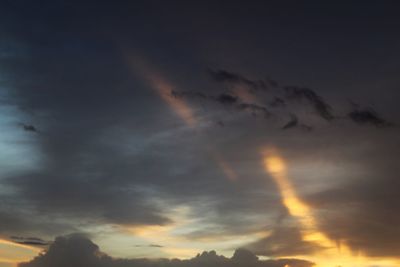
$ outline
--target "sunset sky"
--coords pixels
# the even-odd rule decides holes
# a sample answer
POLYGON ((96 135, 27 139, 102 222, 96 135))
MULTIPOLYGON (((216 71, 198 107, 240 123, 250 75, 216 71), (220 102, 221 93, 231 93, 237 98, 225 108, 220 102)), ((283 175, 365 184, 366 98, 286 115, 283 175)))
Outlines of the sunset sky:
POLYGON ((0 267, 243 267, 400 267, 400 107, 400 3, 396 1, 204 1, 49 1, 2 0, 0 4, 0 267))

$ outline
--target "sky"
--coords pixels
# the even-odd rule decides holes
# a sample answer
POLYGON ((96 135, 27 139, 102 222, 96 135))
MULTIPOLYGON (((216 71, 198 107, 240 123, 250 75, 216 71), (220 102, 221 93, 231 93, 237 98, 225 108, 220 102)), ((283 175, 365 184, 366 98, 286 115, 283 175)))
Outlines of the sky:
POLYGON ((102 266, 107 267, 217 266, 236 267, 391 267, 400 266, 400 180, 399 89, 400 49, 399 1, 152 1, 48 1, 2 0, 0 8, 0 267, 102 266))

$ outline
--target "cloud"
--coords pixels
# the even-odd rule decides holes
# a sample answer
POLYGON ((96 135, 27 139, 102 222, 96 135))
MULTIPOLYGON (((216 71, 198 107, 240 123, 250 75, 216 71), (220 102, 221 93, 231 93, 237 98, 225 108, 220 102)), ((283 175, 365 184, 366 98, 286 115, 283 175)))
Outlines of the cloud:
POLYGON ((285 86, 284 89, 286 93, 286 97, 289 99, 301 100, 304 99, 308 101, 313 107, 319 116, 328 121, 330 121, 334 119, 334 117, 331 111, 331 107, 326 103, 322 97, 317 94, 312 90, 308 88, 293 86, 285 86))
MULTIPOLYGON (((0 177, 0 232, 5 235, 39 236, 48 239, 66 232, 79 231, 83 227, 97 230, 105 225, 171 225, 170 209, 183 204, 191 207, 191 219, 201 219, 200 229, 217 229, 214 237, 221 233, 239 233, 245 236, 252 230, 259 228, 282 208, 269 177, 264 175, 259 165, 258 149, 266 144, 273 144, 287 151, 289 161, 295 161, 293 154, 300 153, 302 160, 321 158, 339 165, 349 162, 372 167, 383 158, 386 162, 395 161, 400 156, 388 148, 358 154, 354 152, 372 143, 376 148, 387 142, 397 148, 398 140, 383 133, 351 132, 345 127, 328 127, 311 135, 299 135, 293 132, 274 131, 272 123, 276 118, 275 128, 279 128, 293 112, 301 122, 309 124, 308 116, 301 113, 302 107, 318 109, 317 115, 324 120, 332 115, 320 90, 316 93, 297 92, 295 98, 304 106, 296 107, 289 100, 282 85, 265 79, 251 79, 244 75, 222 70, 212 71, 213 84, 207 83, 199 71, 199 57, 190 54, 209 41, 196 43, 195 47, 189 43, 199 37, 190 26, 192 15, 199 16, 204 22, 204 13, 210 6, 199 9, 194 5, 193 13, 167 11, 175 5, 167 5, 155 13, 153 5, 122 4, 112 5, 98 4, 95 9, 89 3, 66 3, 62 1, 46 1, 46 5, 17 1, 8 1, 0 10, 2 42, 7 44, 7 58, 1 61, 1 88, 8 88, 12 95, 4 97, 7 103, 13 103, 20 111, 28 111, 20 121, 33 122, 46 130, 46 135, 35 135, 34 139, 17 143, 22 146, 28 143, 34 147, 33 153, 24 153, 27 158, 44 158, 32 168, 0 177), (181 83, 178 88, 190 88, 194 91, 186 96, 211 102, 200 119, 213 115, 234 120, 232 124, 224 120, 226 127, 202 127, 190 131, 166 104, 138 78, 133 75, 120 50, 120 41, 144 56, 151 55, 148 61, 155 64, 170 81, 181 83), (237 95, 228 90, 237 85, 252 93, 256 101, 221 105, 216 99, 222 94, 237 95), (209 147, 214 148, 231 163, 238 177, 234 184, 227 182, 222 171, 210 156, 209 147), (253 113, 262 116, 275 112, 269 121, 248 119, 231 110, 253 113), (331 155, 347 153, 345 160, 331 155), (219 110, 212 109, 212 104, 219 105, 219 110), (173 27, 166 25, 166 21, 173 23, 173 27)), ((391 242, 385 248, 390 249, 400 238, 387 222, 399 222, 390 204, 398 204, 394 196, 372 197, 377 187, 383 192, 396 189, 394 178, 390 183, 386 178, 391 174, 383 170, 372 177, 363 176, 356 179, 378 180, 382 182, 368 187, 352 185, 356 199, 355 204, 374 214, 353 223, 346 220, 340 236, 349 239, 355 247, 367 249, 372 246, 373 231, 386 233, 391 242), (353 229, 365 229, 364 236, 353 229), (366 225, 366 220, 382 228, 366 225)), ((282 56, 289 59, 289 65, 278 62, 269 64, 272 57, 261 55, 249 50, 227 56, 219 50, 213 64, 238 63, 244 68, 252 63, 242 57, 258 59, 254 66, 270 66, 276 77, 303 77, 286 53, 282 56), (229 62, 218 62, 222 57, 229 62)), ((314 190, 319 183, 325 187, 348 178, 336 172, 326 180, 319 177, 329 170, 313 164, 303 170, 310 169, 310 177, 299 177, 299 189, 314 190)), ((338 190, 336 195, 329 198, 329 205, 341 211, 342 190, 338 190)), ((255 20, 234 15, 234 21, 240 24, 255 20)), ((338 98, 347 92, 340 88, 332 94, 338 98)), ((215 25, 226 25, 225 17, 218 23, 209 23, 215 31, 215 25)), ((327 224, 326 231, 338 231, 334 225, 327 224)), ((370 89, 359 97, 370 97, 374 91, 370 89)), ((357 213, 346 210, 349 218, 356 218, 357 213)), ((233 26, 235 40, 247 38, 237 38, 238 30, 233 26)), ((368 77, 365 84, 377 84, 368 77)), ((217 35, 209 36, 203 40, 214 40, 217 35)), ((238 45, 226 42, 230 49, 238 45)), ((307 65, 304 72, 313 73, 307 65)), ((272 43, 270 37, 263 45, 272 43)), ((2 156, 7 157, 6 151, 2 149, 2 156)), ((325 80, 328 89, 331 81, 325 80)), ((209 47, 201 51, 213 50, 209 47)))
POLYGON ((238 100, 238 98, 229 94, 221 94, 215 99, 222 104, 235 104, 238 100))
POLYGON ((272 115, 271 114, 267 108, 263 106, 251 103, 242 103, 238 105, 238 108, 241 110, 247 110, 251 111, 251 114, 255 116, 261 113, 265 118, 267 118, 272 115))
POLYGON ((150 244, 146 245, 136 245, 133 247, 141 247, 156 248, 163 248, 164 246, 156 244, 150 244))
POLYGON ((285 100, 280 97, 274 97, 272 101, 269 102, 269 106, 274 107, 282 107, 286 106, 286 104, 285 100))
POLYGON ((283 126, 282 125, 282 129, 284 129, 284 130, 292 128, 297 126, 298 124, 298 120, 296 116, 292 114, 291 117, 290 121, 288 122, 283 126))
POLYGON ((290 119, 284 126, 283 125, 281 129, 285 130, 293 128, 299 128, 306 131, 311 131, 312 129, 312 127, 305 124, 299 123, 298 117, 292 114, 290 115, 290 119))
POLYGON ((34 126, 29 124, 21 123, 20 124, 25 131, 32 132, 38 132, 37 128, 34 126))
POLYGON ((322 249, 318 244, 308 241, 303 240, 298 228, 292 226, 278 225, 273 229, 271 234, 266 237, 247 245, 246 248, 247 248, 259 255, 278 257, 294 255, 309 255, 319 251, 322 249))
POLYGON ((289 265, 292 267, 310 267, 314 264, 308 261, 293 259, 259 260, 252 252, 242 249, 237 249, 232 258, 228 258, 217 255, 215 251, 204 252, 188 260, 170 259, 157 259, 157 255, 152 259, 140 258, 142 259, 121 259, 113 258, 100 251, 98 246, 84 236, 77 234, 67 236, 57 237, 46 252, 39 255, 30 261, 18 264, 19 267, 51 267, 55 266, 62 267, 72 266, 99 267, 128 267, 132 266, 139 267, 196 267, 200 266, 213 267, 243 267, 247 266, 262 267, 282 267, 289 265))
POLYGON ((369 108, 359 109, 359 108, 352 111, 347 114, 348 118, 354 122, 361 125, 365 125, 370 124, 379 127, 391 126, 392 124, 379 116, 376 111, 371 108, 369 108))
MULTIPOLYGON (((273 81, 269 85, 273 87, 275 93, 279 90, 283 91, 286 99, 291 100, 305 100, 312 106, 319 116, 325 120, 330 121, 334 119, 334 115, 332 113, 330 105, 320 96, 312 90, 308 88, 295 86, 279 86, 278 83, 273 81)), ((263 80, 255 81, 250 80, 239 74, 238 74, 224 70, 212 71, 208 70, 210 74, 216 82, 224 82, 230 84, 243 84, 247 86, 251 89, 252 93, 255 94, 261 89, 264 91, 270 87, 263 80)), ((285 100, 278 96, 273 96, 273 99, 269 101, 269 105, 273 107, 282 107, 286 105, 285 100)), ((268 92, 271 94, 274 92, 268 92)))
MULTIPOLYGON (((208 72, 214 81, 221 83, 225 83, 229 85, 244 85, 248 87, 250 91, 257 91, 261 90, 264 91, 268 90, 269 86, 266 81, 260 80, 252 80, 247 78, 242 75, 224 70, 215 70, 208 69, 208 72)), ((276 83, 271 83, 274 84, 276 83)))
POLYGON ((170 96, 178 98, 183 97, 190 98, 205 99, 213 101, 225 106, 230 106, 234 107, 237 111, 249 111, 253 116, 262 115, 266 118, 270 117, 272 114, 267 108, 261 105, 253 103, 249 103, 241 102, 237 96, 228 93, 224 93, 217 95, 219 96, 206 95, 200 92, 184 91, 172 91, 170 96))
POLYGON ((346 171, 339 175, 340 171, 332 173, 326 181, 332 181, 340 176, 341 182, 315 192, 304 194, 304 199, 314 208, 320 229, 333 240, 347 245, 355 252, 360 251, 372 257, 397 257, 400 253, 400 231, 398 226, 400 222, 400 216, 397 210, 400 205, 400 200, 398 196, 398 189, 400 185, 398 175, 400 168, 397 160, 400 156, 400 152, 397 147, 400 141, 397 131, 376 131, 368 134, 364 129, 360 129, 352 134, 346 133, 336 133, 336 137, 340 142, 344 142, 341 150, 336 146, 336 151, 340 151, 340 156, 336 160, 340 162, 340 166, 347 166, 346 171))
MULTIPOLYGON (((254 115, 261 113, 267 118, 273 115, 280 117, 286 116, 288 112, 292 119, 285 125, 281 128, 286 129, 297 127, 309 132, 313 127, 304 123, 299 123, 299 117, 302 111, 290 104, 290 101, 296 101, 306 106, 311 106, 319 117, 326 121, 331 122, 340 116, 334 116, 331 105, 313 90, 309 88, 296 86, 281 86, 274 82, 273 84, 274 90, 270 90, 262 95, 258 94, 259 88, 268 88, 264 82, 250 80, 239 74, 223 70, 213 71, 209 69, 209 73, 216 82, 222 82, 230 84, 244 84, 250 88, 253 95, 257 97, 253 103, 242 102, 239 97, 231 93, 223 93, 217 96, 208 95, 202 92, 192 91, 172 91, 171 94, 174 97, 183 97, 196 99, 205 99, 215 101, 224 105, 236 105, 239 110, 249 110, 254 115), (276 113, 271 113, 267 108, 267 106, 274 108, 281 108, 273 111, 276 113)), ((392 124, 384 120, 372 109, 360 109, 359 106, 353 103, 355 109, 349 113, 344 115, 356 124, 371 124, 378 127, 383 126, 390 126, 392 124)))
POLYGON ((20 244, 29 245, 42 246, 46 246, 50 244, 51 243, 40 238, 34 237, 29 237, 13 236, 9 237, 15 242, 20 244))

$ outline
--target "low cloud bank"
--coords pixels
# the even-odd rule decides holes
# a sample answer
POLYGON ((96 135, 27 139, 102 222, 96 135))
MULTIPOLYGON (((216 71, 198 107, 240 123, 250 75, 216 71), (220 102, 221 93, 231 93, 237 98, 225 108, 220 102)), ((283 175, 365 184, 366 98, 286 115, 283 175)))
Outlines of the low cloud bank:
POLYGON ((238 249, 230 259, 223 256, 217 255, 215 251, 205 252, 187 260, 171 259, 149 259, 143 258, 139 259, 119 259, 113 258, 100 251, 99 247, 86 237, 78 234, 68 236, 57 237, 46 252, 39 255, 30 261, 18 264, 18 267, 117 267, 201 267, 282 267, 286 266, 295 267, 310 267, 315 265, 312 262, 296 259, 259 260, 257 256, 245 249, 238 249))

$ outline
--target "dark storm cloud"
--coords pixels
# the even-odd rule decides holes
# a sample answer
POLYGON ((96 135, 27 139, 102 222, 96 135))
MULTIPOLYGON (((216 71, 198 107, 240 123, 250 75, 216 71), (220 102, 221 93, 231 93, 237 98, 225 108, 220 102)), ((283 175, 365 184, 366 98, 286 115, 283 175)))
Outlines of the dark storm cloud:
POLYGON ((215 99, 222 104, 235 104, 237 102, 238 98, 229 94, 222 94, 220 95, 215 99))
POLYGON ((367 108, 363 109, 357 109, 352 111, 348 113, 348 118, 354 122, 358 124, 364 125, 367 124, 371 124, 377 127, 391 126, 392 124, 379 116, 376 111, 371 108, 367 108))
POLYGON ((30 124, 20 123, 20 125, 25 131, 32 132, 38 132, 37 128, 33 125, 30 124))
POLYGON ((148 259, 144 258, 138 259, 119 259, 113 258, 101 252, 98 246, 85 237, 80 235, 69 235, 71 236, 59 237, 53 242, 48 251, 38 256, 29 262, 21 263, 17 266, 22 267, 76 266, 95 267, 120 267, 137 266, 142 267, 175 266, 187 267, 204 266, 221 266, 228 267, 235 266, 239 267, 243 266, 266 267, 283 267, 288 264, 294 267, 310 267, 314 265, 311 262, 302 260, 292 259, 266 260, 267 261, 260 260, 253 254, 249 251, 242 249, 237 250, 231 259, 217 255, 215 251, 205 252, 199 254, 195 257, 187 260, 170 259, 148 259))
MULTIPOLYGON (((318 115, 325 120, 330 121, 334 119, 330 105, 320 96, 314 91, 308 88, 295 86, 279 86, 275 81, 274 84, 275 94, 277 90, 283 91, 284 95, 287 100, 305 100, 310 105, 311 105, 318 115)), ((267 87, 263 81, 254 82, 247 79, 242 76, 242 75, 229 72, 225 70, 214 71, 209 71, 209 72, 216 82, 222 82, 239 83, 245 84, 254 89, 259 88, 255 85, 262 84, 261 88, 267 89, 267 87)), ((273 98, 268 104, 273 107, 285 106, 285 102, 282 98, 277 96, 273 96, 273 98)), ((257 90, 253 90, 255 95, 257 90)))
POLYGON ((290 120, 284 125, 283 125, 281 129, 286 130, 294 128, 298 128, 306 131, 310 131, 313 129, 312 127, 305 124, 299 123, 298 117, 290 113, 290 120))
POLYGON ((289 121, 283 126, 282 125, 282 129, 284 129, 284 130, 292 128, 298 126, 298 119, 295 115, 291 115, 291 117, 289 121))
POLYGON ((332 113, 331 108, 325 101, 322 97, 317 94, 312 90, 308 88, 299 87, 295 86, 287 86, 283 88, 286 92, 286 97, 289 99, 301 100, 305 100, 309 102, 313 107, 317 113, 318 114, 324 119, 329 121, 334 119, 334 117, 332 113))
POLYGON ((247 103, 242 103, 238 105, 238 108, 241 110, 247 110, 251 112, 251 114, 257 116, 255 115, 261 114, 266 118, 267 118, 272 115, 271 114, 268 110, 267 108, 257 104, 247 103))
MULTIPOLYGON (((319 117, 331 123, 336 118, 342 117, 333 114, 331 105, 313 90, 309 88, 296 86, 279 86, 276 84, 273 92, 268 92, 272 100, 263 99, 266 97, 253 92, 260 100, 270 107, 275 108, 280 107, 281 111, 276 111, 276 114, 281 116, 291 108, 289 101, 296 101, 311 107, 319 117), (277 95, 281 94, 282 96, 277 95)), ((370 124, 378 127, 385 126, 391 126, 392 124, 382 118, 371 108, 360 109, 359 105, 353 104, 354 110, 344 115, 356 124, 370 124)), ((221 94, 215 97, 199 92, 177 92, 173 91, 172 94, 175 97, 190 97, 214 100, 223 104, 233 105, 239 102, 239 97, 226 93, 221 94)), ((240 75, 224 70, 220 70, 216 72, 210 71, 210 73, 217 82, 226 81, 233 83, 244 83, 243 80, 247 80, 240 75)), ((273 114, 266 107, 259 104, 251 103, 242 103, 237 105, 239 110, 250 110, 254 116, 261 112, 267 117, 273 114)), ((310 131, 313 127, 306 124, 299 124, 298 117, 294 114, 289 114, 292 119, 281 128, 286 129, 298 126, 304 130, 310 131)))
POLYGON ((269 118, 272 114, 267 108, 261 105, 253 103, 249 103, 241 102, 237 96, 231 94, 225 93, 220 94, 216 96, 208 95, 204 95, 206 94, 199 92, 183 91, 177 92, 179 91, 172 91, 170 96, 177 98, 184 98, 205 99, 213 101, 218 103, 224 106, 232 107, 238 111, 249 111, 253 116, 262 115, 266 118, 269 118))
POLYGON ((254 91, 263 90, 268 90, 268 86, 266 82, 262 80, 251 80, 247 78, 242 75, 224 70, 213 70, 209 69, 208 72, 210 75, 216 82, 225 83, 229 85, 243 85, 247 86, 250 90, 254 91))

